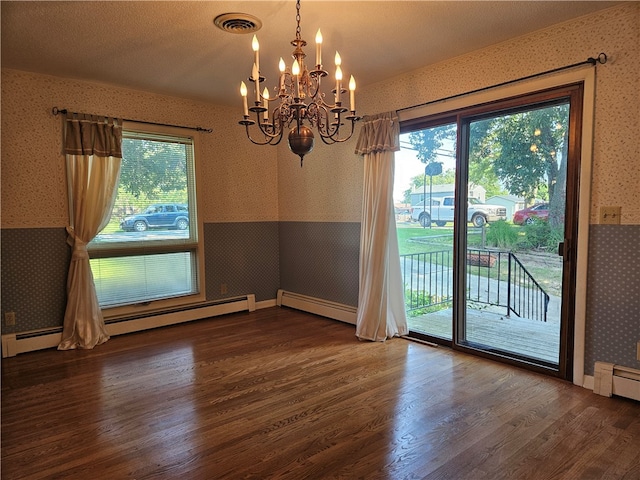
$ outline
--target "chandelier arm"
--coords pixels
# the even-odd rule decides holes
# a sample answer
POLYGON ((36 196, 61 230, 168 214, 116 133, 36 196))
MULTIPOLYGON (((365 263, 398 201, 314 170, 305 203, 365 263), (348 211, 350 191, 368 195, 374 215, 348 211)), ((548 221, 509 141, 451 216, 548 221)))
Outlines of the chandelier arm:
MULTIPOLYGON (((254 125, 257 123, 247 119, 240 123, 245 125, 246 134, 248 139, 253 143, 257 145, 276 145, 281 141, 283 134, 282 124, 278 121, 278 124, 269 124, 269 125, 259 122, 259 114, 256 114, 258 118, 257 126, 259 131, 264 137, 264 141, 254 139, 251 135, 250 126, 254 125), (271 128, 272 132, 267 131, 271 128), (266 129, 268 125, 270 128, 266 129)), ((274 109, 274 116, 276 111, 278 109, 274 109)))
POLYGON ((279 143, 282 137, 282 135, 280 132, 280 137, 275 142, 275 137, 269 137, 265 136, 265 141, 259 141, 254 139, 251 135, 249 129, 249 125, 246 125, 246 133, 247 137, 253 144, 262 146, 265 145, 275 145, 279 143))
POLYGON ((337 117, 333 117, 333 120, 331 120, 330 111, 326 108, 324 108, 325 116, 325 121, 323 124, 323 128, 318 128, 318 131, 321 137, 321 138, 334 140, 334 138, 339 132, 340 126, 343 125, 339 112, 337 117))
POLYGON ((351 128, 348 136, 341 138, 337 135, 341 130, 337 127, 331 135, 325 135, 319 130, 321 140, 326 144, 342 143, 345 142, 351 138, 355 130, 355 122, 359 120, 359 117, 349 119, 351 120, 351 128))
MULTIPOLYGON (((282 128, 276 128, 276 124, 268 124, 257 122, 258 127, 261 133, 264 135, 265 139, 273 139, 282 136, 282 128), (272 130, 271 132, 268 130, 272 130)), ((266 143, 270 143, 270 141, 266 143)))
POLYGON ((247 126, 247 137, 253 144, 261 146, 268 145, 275 145, 279 144, 282 138, 282 131, 280 131, 279 135, 270 137, 265 137, 265 141, 258 141, 253 138, 250 134, 250 133, 247 126))

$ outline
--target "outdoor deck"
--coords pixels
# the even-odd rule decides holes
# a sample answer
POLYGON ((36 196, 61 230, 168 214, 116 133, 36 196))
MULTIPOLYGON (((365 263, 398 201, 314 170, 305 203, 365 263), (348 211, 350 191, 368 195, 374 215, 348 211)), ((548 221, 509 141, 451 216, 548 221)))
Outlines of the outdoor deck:
MULTIPOLYGON (((476 343, 509 352, 547 362, 557 363, 559 356, 559 332, 560 328, 559 315, 559 299, 552 297, 549 308, 548 322, 543 322, 514 316, 506 317, 505 312, 501 313, 494 311, 492 307, 480 310, 472 309, 467 309, 467 340, 476 343)), ((452 309, 448 309, 416 317, 409 317, 408 322, 410 329, 436 336, 450 339, 452 334, 452 309)))

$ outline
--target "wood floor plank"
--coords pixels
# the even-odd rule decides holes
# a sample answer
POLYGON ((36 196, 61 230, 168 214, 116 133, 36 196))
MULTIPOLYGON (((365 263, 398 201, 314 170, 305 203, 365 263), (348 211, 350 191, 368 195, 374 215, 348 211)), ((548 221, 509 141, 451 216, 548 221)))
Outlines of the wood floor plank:
POLYGON ((276 307, 249 313, 239 313, 115 338, 91 351, 35 351, 2 361, 1 473, 3 479, 93 478, 98 479, 313 479, 354 478, 381 479, 561 479, 640 478, 640 403, 623 398, 604 398, 560 380, 469 355, 399 339, 378 343, 357 341, 353 326, 289 309, 276 307))

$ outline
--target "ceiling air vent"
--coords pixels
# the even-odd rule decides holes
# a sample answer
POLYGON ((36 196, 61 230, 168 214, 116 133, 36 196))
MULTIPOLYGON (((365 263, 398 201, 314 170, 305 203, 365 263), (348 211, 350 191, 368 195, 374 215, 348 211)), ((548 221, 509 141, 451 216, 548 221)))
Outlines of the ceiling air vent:
POLYGON ((236 34, 244 34, 256 32, 262 27, 262 22, 257 18, 251 15, 242 13, 227 13, 216 16, 214 20, 214 24, 223 31, 236 34))

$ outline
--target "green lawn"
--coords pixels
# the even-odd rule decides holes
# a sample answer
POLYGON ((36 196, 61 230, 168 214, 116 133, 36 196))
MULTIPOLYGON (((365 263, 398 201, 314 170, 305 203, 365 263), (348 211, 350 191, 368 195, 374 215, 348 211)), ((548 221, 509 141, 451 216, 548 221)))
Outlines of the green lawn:
MULTIPOLYGON (((397 234, 398 238, 400 255, 430 252, 445 250, 449 250, 453 248, 453 226, 424 228, 417 224, 397 225, 397 234)), ((481 244, 481 233, 469 233, 468 238, 469 245, 474 246, 481 244)))

